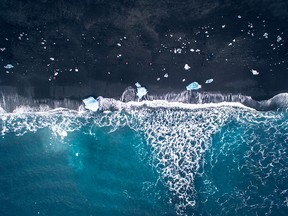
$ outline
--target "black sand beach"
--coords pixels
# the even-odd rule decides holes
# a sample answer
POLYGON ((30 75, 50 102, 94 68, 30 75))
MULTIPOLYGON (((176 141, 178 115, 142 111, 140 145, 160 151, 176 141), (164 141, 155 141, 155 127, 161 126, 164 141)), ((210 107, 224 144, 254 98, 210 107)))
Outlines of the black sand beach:
POLYGON ((286 39, 288 34, 288 1, 257 0, 233 1, 211 0, 154 1, 150 0, 140 1, 88 1, 4 0, 0 2, 0 24, 1 28, 0 39, 0 89, 1 93, 13 92, 25 97, 59 99, 67 98, 80 99, 89 95, 119 98, 127 86, 132 86, 137 82, 146 87, 149 94, 156 94, 183 91, 190 82, 197 82, 203 87, 197 91, 229 93, 248 95, 258 100, 267 99, 281 92, 287 92, 288 70, 287 56, 288 52, 286 39), (213 79, 213 83, 205 84, 207 79, 213 79), (258 75, 253 75, 253 70, 258 75))

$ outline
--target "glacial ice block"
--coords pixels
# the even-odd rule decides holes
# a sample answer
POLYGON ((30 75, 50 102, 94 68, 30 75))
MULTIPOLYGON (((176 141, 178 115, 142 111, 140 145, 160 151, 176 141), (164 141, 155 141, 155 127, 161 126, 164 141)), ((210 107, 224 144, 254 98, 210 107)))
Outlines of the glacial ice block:
POLYGON ((85 104, 85 108, 90 110, 93 111, 97 111, 99 108, 99 103, 97 99, 96 101, 96 99, 92 97, 87 97, 89 98, 83 99, 83 103, 85 104))
POLYGON ((15 67, 11 64, 7 64, 7 65, 3 67, 6 69, 11 69, 15 67))
POLYGON ((211 79, 209 79, 204 82, 207 84, 209 84, 213 82, 215 80, 211 79))
POLYGON ((191 83, 187 86, 186 87, 187 90, 197 90, 201 88, 201 85, 197 82, 193 82, 191 83))
POLYGON ((138 83, 135 83, 136 88, 137 86, 137 93, 136 94, 138 97, 140 99, 148 93, 147 89, 144 87, 143 87, 137 82, 138 83))

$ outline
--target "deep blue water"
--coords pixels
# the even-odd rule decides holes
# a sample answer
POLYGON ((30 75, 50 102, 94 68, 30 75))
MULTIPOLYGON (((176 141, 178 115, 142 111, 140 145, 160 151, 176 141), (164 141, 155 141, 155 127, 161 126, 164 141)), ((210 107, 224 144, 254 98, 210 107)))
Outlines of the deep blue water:
POLYGON ((166 108, 149 109, 145 108, 123 112, 95 113, 60 110, 37 113, 33 112, 25 113, 1 114, 0 129, 2 133, 0 141, 0 215, 178 215, 288 215, 288 158, 287 154, 288 136, 288 111, 259 112, 241 108, 220 107, 187 110, 166 108))

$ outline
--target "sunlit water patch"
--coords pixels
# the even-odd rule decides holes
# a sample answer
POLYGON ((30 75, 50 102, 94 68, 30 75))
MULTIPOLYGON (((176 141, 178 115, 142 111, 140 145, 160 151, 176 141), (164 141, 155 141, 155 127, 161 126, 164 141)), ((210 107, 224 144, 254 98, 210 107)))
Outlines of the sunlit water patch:
POLYGON ((21 212, 25 215, 61 215, 69 213, 69 215, 226 215, 234 214, 243 215, 279 215, 287 213, 288 199, 287 174, 288 113, 284 111, 259 112, 241 107, 222 106, 182 108, 178 107, 145 107, 134 109, 125 109, 125 111, 101 112, 96 113, 64 109, 33 111, 27 110, 1 114, 0 127, 2 138, 0 144, 1 189, 0 198, 0 215, 13 215, 17 212, 21 212))

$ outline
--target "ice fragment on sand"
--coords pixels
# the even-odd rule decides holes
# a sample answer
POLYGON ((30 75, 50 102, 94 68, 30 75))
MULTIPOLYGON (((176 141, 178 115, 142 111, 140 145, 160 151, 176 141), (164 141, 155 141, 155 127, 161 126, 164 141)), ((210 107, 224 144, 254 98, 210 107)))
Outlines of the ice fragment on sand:
POLYGON ((11 64, 7 64, 7 65, 3 67, 6 69, 11 69, 15 67, 11 64))
POLYGON ((201 88, 201 85, 197 82, 193 82, 191 83, 187 86, 186 87, 187 90, 197 90, 201 88))
POLYGON ((277 42, 280 42, 282 40, 281 36, 278 35, 277 38, 277 42))
POLYGON ((175 53, 181 54, 182 50, 181 48, 176 48, 178 49, 174 48, 174 53, 177 54, 175 53))
POLYGON ((213 79, 209 79, 204 82, 207 84, 212 83, 214 80, 213 79))
POLYGON ((137 82, 138 83, 135 83, 136 88, 137 86, 137 93, 136 94, 138 97, 140 99, 148 93, 147 89, 144 87, 143 87, 137 82))
POLYGON ((187 64, 185 64, 184 68, 185 70, 189 70, 191 67, 187 64))
POLYGON ((83 100, 84 105, 85 103, 85 108, 90 110, 93 111, 97 111, 99 108, 99 103, 97 99, 96 101, 96 99, 92 97, 89 97, 83 100))
POLYGON ((254 75, 258 75, 259 73, 257 70, 251 69, 252 74, 254 75))

